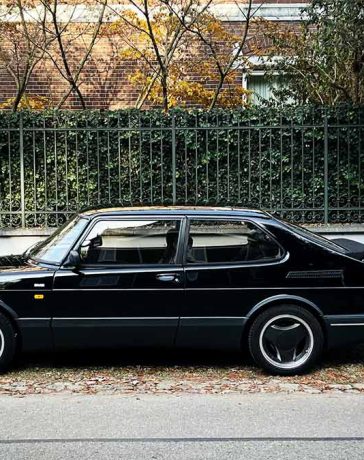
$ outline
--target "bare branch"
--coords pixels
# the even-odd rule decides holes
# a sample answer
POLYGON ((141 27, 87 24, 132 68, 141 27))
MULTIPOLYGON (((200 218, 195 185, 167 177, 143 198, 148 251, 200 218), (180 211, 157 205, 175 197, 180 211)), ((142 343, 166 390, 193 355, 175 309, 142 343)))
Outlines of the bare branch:
MULTIPOLYGON (((106 7, 108 0, 104 0, 102 3, 102 7, 98 19, 98 21, 95 27, 88 47, 75 72, 73 76, 73 82, 77 85, 79 78, 84 67, 88 59, 89 58, 94 47, 102 25, 106 7)), ((73 84, 67 93, 63 97, 57 106, 57 109, 61 107, 67 99, 71 93, 73 89, 73 84)))

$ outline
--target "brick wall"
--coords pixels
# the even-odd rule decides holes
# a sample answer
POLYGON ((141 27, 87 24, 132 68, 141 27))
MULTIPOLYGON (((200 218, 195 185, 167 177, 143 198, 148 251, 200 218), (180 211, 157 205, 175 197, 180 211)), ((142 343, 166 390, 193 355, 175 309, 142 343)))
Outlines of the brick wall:
MULTIPOLYGON (((121 61, 118 55, 118 45, 117 38, 101 36, 98 40, 93 52, 84 69, 81 80, 81 88, 88 108, 101 109, 113 109, 133 106, 138 96, 138 89, 130 86, 129 77, 135 69, 136 63, 121 61)), ((60 76, 53 63, 48 59, 43 59, 41 64, 37 66, 29 82, 27 92, 30 95, 44 96, 49 100, 51 106, 55 106, 69 87, 66 81, 60 76)), ((15 85, 11 76, 5 69, 0 67, 0 103, 15 96, 15 85)), ((84 42, 84 37, 73 45, 75 63, 79 59, 85 47, 84 42)), ((75 109, 80 108, 79 99, 72 93, 62 108, 75 109)), ((264 3, 273 5, 280 4, 302 4, 297 0, 270 0, 264 3)), ((235 30, 242 27, 242 22, 226 22, 226 26, 235 30)), ((250 40, 261 40, 256 31, 252 27, 250 40)), ((241 72, 237 77, 236 84, 240 85, 242 80, 241 72)), ((227 0, 217 0, 217 4, 232 3, 227 0)), ((264 40, 260 44, 264 47, 264 40)), ((261 3, 257 0, 254 3, 261 3)), ((0 0, 1 4, 5 0, 0 0)))

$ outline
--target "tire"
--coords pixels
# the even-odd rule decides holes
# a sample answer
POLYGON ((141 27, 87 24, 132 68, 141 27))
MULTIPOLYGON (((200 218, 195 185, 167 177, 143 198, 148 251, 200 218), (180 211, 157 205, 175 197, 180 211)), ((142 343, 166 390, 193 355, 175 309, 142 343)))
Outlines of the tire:
POLYGON ((259 315, 254 321, 249 331, 248 340, 250 353, 257 365, 274 375, 295 375, 307 372, 320 358, 323 350, 324 338, 322 329, 317 319, 308 311, 304 308, 293 305, 283 305, 270 308, 259 315))
POLYGON ((10 322, 7 317, 0 313, 0 373, 6 372, 14 358, 16 350, 16 334, 14 328, 10 322))

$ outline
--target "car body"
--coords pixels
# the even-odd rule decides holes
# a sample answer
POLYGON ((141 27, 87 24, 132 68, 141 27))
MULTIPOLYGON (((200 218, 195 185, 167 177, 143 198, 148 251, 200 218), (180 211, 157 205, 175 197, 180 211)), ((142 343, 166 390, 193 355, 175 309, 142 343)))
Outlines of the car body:
POLYGON ((316 362, 323 349, 364 341, 364 264, 345 249, 308 231, 281 221, 262 211, 228 208, 157 207, 153 208, 123 208, 91 210, 81 213, 48 239, 31 248, 21 256, 0 259, 0 369, 6 370, 17 347, 25 351, 43 351, 85 348, 144 346, 239 350, 247 344, 256 362, 270 372, 284 374, 304 372, 316 362))

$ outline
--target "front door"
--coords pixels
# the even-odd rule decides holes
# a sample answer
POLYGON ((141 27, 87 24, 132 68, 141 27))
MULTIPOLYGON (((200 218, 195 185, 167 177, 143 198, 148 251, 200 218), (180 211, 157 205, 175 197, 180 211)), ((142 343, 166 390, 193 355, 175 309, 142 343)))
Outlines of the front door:
POLYGON ((55 274, 54 289, 55 302, 52 323, 56 348, 76 347, 159 346, 172 346, 174 343, 180 308, 183 303, 184 285, 180 235, 185 221, 181 218, 148 217, 135 218, 100 218, 91 225, 79 248, 82 259, 81 266, 76 270, 62 268, 55 274))

